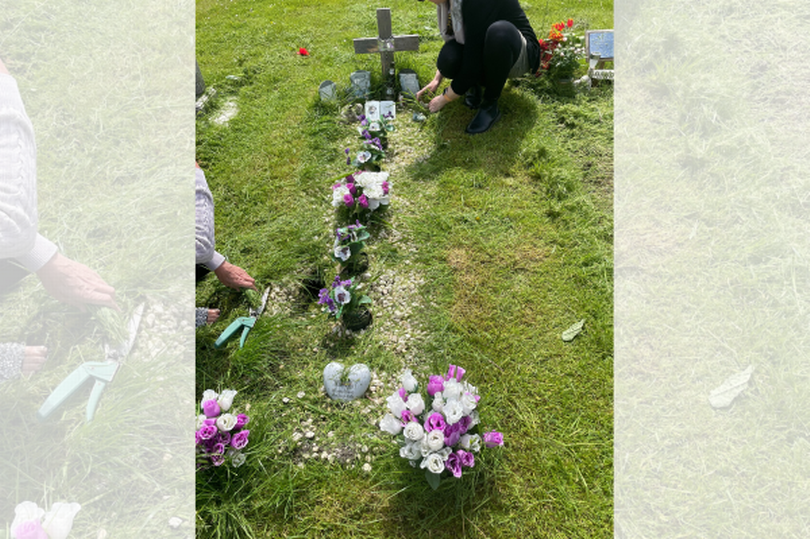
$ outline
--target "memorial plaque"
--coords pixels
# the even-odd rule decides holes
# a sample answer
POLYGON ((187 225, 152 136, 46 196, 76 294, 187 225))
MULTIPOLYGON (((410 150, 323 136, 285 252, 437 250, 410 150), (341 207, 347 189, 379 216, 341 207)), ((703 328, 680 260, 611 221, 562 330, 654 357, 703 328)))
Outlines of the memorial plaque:
POLYGON ((586 32, 586 53, 588 57, 594 54, 599 55, 601 62, 610 61, 614 61, 614 41, 613 30, 591 30, 586 32))
POLYGON ((336 362, 331 362, 324 368, 324 386, 326 391, 330 398, 346 402, 359 398, 365 393, 369 386, 371 378, 371 374, 367 366, 363 364, 356 364, 349 368, 348 373, 344 376, 344 366, 336 362))

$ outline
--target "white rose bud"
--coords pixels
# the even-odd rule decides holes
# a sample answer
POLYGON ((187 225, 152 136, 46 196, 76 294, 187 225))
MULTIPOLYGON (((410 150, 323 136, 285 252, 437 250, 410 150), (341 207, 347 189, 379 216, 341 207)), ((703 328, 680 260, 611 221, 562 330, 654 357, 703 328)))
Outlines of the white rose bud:
POLYGON ((463 389, 460 383, 453 378, 449 380, 444 382, 443 396, 446 401, 453 399, 458 399, 461 395, 463 389))
POLYGON ((386 414, 384 418, 380 422, 380 429, 390 434, 395 435, 399 434, 402 430, 402 425, 400 421, 390 414, 386 414))
POLYGON ((407 408, 411 410, 414 415, 418 415, 422 413, 425 409, 425 405, 424 401, 422 397, 419 393, 414 393, 409 396, 406 404, 407 408))
POLYGON ((234 415, 229 413, 225 413, 218 417, 216 421, 216 426, 220 432, 230 432, 235 426, 238 418, 234 415))
POLYGON ((441 392, 434 393, 434 399, 432 403, 432 407, 433 411, 437 412, 442 413, 445 402, 443 396, 441 392))
POLYGON ((218 393, 212 390, 209 389, 204 391, 200 405, 201 409, 203 407, 203 403, 209 400, 217 400, 218 398, 218 393))
POLYGON ((444 433, 440 430, 433 430, 427 434, 427 445, 431 451, 438 451, 444 447, 444 433))
POLYGON ((417 422, 412 421, 408 422, 404 429, 404 433, 405 438, 414 442, 420 441, 424 436, 424 430, 421 424, 417 422))
POLYGON ((474 395, 468 393, 464 393, 461 397, 459 401, 462 407, 464 415, 470 415, 477 405, 474 395))
POLYGON ((444 461, 441 456, 435 453, 432 453, 425 457, 420 465, 421 468, 427 468, 427 470, 435 474, 440 474, 444 471, 445 467, 444 461))
POLYGON ((400 456, 410 461, 414 461, 419 459, 422 457, 421 450, 421 442, 413 442, 407 444, 400 448, 400 456))
POLYGON ((458 422, 462 418, 464 414, 462 405, 458 400, 454 399, 452 400, 448 400, 444 407, 444 415, 446 419, 447 424, 452 425, 458 422))
POLYGON ((196 425, 196 429, 194 430, 199 430, 203 425, 203 423, 206 418, 205 414, 201 414, 197 416, 196 425))
POLYGON ((461 436, 460 440, 460 444, 463 449, 467 451, 471 451, 476 452, 480 451, 480 436, 476 434, 474 435, 465 434, 461 436))
POLYGON ((402 386, 404 387, 406 391, 410 393, 416 390, 418 383, 416 379, 413 375, 411 369, 406 369, 401 377, 402 386))
POLYGON ((246 458, 245 454, 238 451, 232 454, 232 459, 231 461, 234 467, 240 467, 245 462, 246 458))
POLYGON ((406 404, 398 392, 396 392, 387 398, 387 402, 390 410, 394 417, 401 418, 403 411, 407 409, 406 404))
POLYGON ((227 412, 231 408, 234 398, 237 393, 237 390, 226 389, 219 396, 217 402, 222 412, 227 412))

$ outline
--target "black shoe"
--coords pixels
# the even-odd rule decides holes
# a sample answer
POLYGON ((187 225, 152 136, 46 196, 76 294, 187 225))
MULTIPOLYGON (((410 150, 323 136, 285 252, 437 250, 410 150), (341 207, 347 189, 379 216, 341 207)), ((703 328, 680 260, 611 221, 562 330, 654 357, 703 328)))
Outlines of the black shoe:
POLYGON ((489 130, 495 122, 499 119, 501 115, 498 108, 497 101, 486 102, 482 102, 481 106, 477 114, 466 128, 466 132, 470 134, 476 134, 483 133, 489 130))
POLYGON ((475 85, 466 92, 464 102, 465 106, 471 109, 477 109, 481 105, 482 95, 481 86, 475 85))

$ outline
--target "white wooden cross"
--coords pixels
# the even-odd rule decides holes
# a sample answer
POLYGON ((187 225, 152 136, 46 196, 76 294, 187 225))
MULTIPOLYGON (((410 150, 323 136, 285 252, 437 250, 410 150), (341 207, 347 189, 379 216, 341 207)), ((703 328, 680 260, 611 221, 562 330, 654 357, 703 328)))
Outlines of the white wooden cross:
POLYGON ((377 15, 378 37, 370 38, 358 38, 353 40, 355 52, 356 54, 381 53, 382 71, 383 80, 392 81, 392 72, 394 52, 407 51, 418 51, 419 45, 419 35, 408 35, 392 36, 391 8, 377 8, 377 15))

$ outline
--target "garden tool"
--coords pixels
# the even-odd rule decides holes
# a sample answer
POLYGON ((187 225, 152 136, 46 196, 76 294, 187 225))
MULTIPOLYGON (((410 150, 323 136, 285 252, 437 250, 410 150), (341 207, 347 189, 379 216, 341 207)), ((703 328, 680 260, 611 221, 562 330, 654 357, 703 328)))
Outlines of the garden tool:
POLYGON ((241 327, 242 333, 240 341, 240 348, 242 348, 250 331, 253 327, 257 319, 264 310, 268 299, 270 289, 268 286, 263 293, 260 304, 257 308, 250 308, 248 317, 239 317, 227 327, 215 342, 215 348, 221 348, 241 327))
POLYGON ((40 420, 46 419, 57 408, 70 397, 89 379, 94 379, 94 384, 89 397, 86 410, 86 422, 92 421, 101 396, 107 384, 112 381, 119 368, 122 361, 129 353, 133 345, 144 309, 144 304, 140 304, 135 310, 127 324, 128 338, 114 346, 104 343, 105 361, 97 362, 85 362, 77 368, 58 385, 38 411, 38 416, 40 420))

